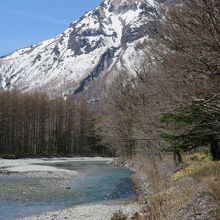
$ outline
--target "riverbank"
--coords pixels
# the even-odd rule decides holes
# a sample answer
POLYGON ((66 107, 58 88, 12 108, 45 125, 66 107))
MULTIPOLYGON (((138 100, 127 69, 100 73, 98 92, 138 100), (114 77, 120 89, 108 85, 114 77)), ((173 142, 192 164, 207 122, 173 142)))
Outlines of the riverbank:
POLYGON ((128 168, 135 172, 132 178, 136 189, 139 194, 139 203, 143 205, 143 208, 137 213, 133 219, 164 220, 215 220, 220 218, 219 205, 220 197, 218 196, 220 192, 219 184, 220 180, 219 176, 220 172, 220 163, 211 161, 204 153, 196 153, 189 155, 184 155, 184 163, 179 166, 175 165, 173 161, 172 155, 166 155, 162 158, 148 158, 138 155, 129 160, 130 159, 122 159, 114 161, 115 165, 127 167, 128 168))

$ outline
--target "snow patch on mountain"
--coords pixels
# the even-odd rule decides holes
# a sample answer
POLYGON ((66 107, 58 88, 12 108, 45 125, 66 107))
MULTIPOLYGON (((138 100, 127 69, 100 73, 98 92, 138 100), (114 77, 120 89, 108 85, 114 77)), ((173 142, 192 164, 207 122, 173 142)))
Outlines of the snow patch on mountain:
POLYGON ((86 14, 76 21, 70 24, 69 28, 61 34, 53 38, 31 46, 26 48, 20 49, 10 55, 0 59, 0 85, 3 90, 17 88, 23 92, 42 91, 51 95, 59 96, 65 93, 78 93, 82 92, 95 81, 113 69, 117 69, 126 68, 132 70, 133 60, 133 55, 135 52, 135 45, 143 39, 151 34, 152 30, 150 23, 155 12, 154 4, 154 0, 105 0, 101 5, 86 14))

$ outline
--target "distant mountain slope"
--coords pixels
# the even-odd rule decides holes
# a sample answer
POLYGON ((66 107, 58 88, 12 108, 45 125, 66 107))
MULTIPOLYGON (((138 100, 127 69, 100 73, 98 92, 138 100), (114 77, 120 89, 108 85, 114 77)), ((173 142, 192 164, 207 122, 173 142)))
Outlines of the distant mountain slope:
POLYGON ((53 38, 27 48, 17 50, 12 54, 0 59, 0 85, 2 89, 8 89, 17 88, 22 91, 43 91, 51 95, 62 95, 66 93, 79 93, 83 91, 97 79, 103 78, 105 82, 107 75, 104 79, 105 74, 113 67, 119 69, 125 66, 129 68, 135 44, 151 34, 151 26, 147 27, 156 9, 152 6, 154 0, 105 0, 101 5, 86 14, 75 22, 71 23, 68 29, 61 34, 53 38))

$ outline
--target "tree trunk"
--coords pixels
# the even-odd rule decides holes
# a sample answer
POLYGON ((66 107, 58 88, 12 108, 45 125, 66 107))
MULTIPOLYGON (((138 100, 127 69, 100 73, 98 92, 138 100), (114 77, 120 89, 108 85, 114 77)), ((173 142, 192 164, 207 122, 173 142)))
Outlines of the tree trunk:
POLYGON ((215 139, 211 140, 211 144, 210 142, 211 148, 211 152, 213 159, 213 161, 219 161, 220 159, 220 150, 219 141, 217 140, 213 140, 215 139))
POLYGON ((174 152, 174 160, 176 164, 184 163, 183 162, 182 156, 180 150, 175 149, 174 152))

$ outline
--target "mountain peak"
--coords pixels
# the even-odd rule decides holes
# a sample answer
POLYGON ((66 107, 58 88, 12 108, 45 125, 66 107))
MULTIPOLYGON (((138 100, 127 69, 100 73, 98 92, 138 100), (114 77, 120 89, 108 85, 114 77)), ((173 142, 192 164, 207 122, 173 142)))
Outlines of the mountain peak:
MULTIPOLYGON (((155 10, 149 2, 153 0, 105 0, 102 4, 84 15, 78 20, 72 23, 69 28, 60 35, 27 48, 21 49, 4 58, 0 59, 0 87, 7 89, 17 88, 23 91, 43 91, 48 94, 57 95, 86 91, 96 83, 100 79, 106 78, 100 83, 102 84, 111 77, 111 73, 114 75, 112 70, 127 68, 131 65, 132 55, 135 51, 135 45, 152 34, 152 27, 150 27, 150 21, 155 10)), ((94 91, 90 96, 94 96, 94 91)))

